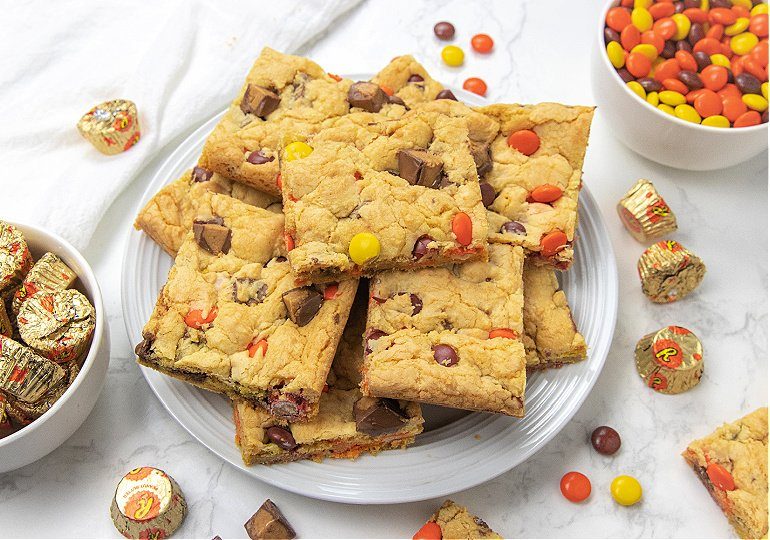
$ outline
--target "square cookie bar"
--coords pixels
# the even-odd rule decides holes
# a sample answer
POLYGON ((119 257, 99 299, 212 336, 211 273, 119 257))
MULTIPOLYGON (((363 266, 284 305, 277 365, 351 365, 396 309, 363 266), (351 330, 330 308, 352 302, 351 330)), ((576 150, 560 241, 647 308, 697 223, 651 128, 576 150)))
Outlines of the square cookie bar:
POLYGON ((523 338, 527 357, 527 369, 535 369, 558 368, 565 364, 577 362, 586 359, 587 347, 584 337, 577 331, 566 296, 560 288, 555 272, 552 268, 535 264, 532 260, 526 259, 524 266, 523 280, 524 286, 524 334, 523 338))
POLYGON ((504 538, 495 532, 480 518, 469 513, 467 509, 447 499, 415 536, 415 538, 473 539, 487 538, 496 539, 504 538))
POLYGON ((247 400, 266 409, 273 415, 292 421, 309 418, 317 412, 318 404, 334 354, 348 316, 357 285, 356 279, 324 287, 298 287, 283 250, 283 216, 242 202, 222 194, 206 193, 200 200, 192 229, 181 247, 149 321, 143 330, 143 340, 136 348, 139 363, 203 388, 247 400))
POLYGON ((144 232, 173 257, 178 251, 192 226, 199 202, 206 192, 212 192, 225 194, 257 207, 268 208, 272 211, 281 212, 280 198, 260 191, 199 167, 193 169, 186 171, 181 177, 163 188, 149 201, 136 217, 134 227, 144 232))
POLYGON ((267 464, 309 459, 319 461, 324 458, 356 458, 363 452, 377 453, 382 450, 407 447, 422 430, 423 420, 418 403, 377 398, 363 397, 359 388, 361 363, 363 356, 362 336, 366 321, 367 290, 362 286, 356 299, 341 340, 327 382, 327 389, 320 398, 319 412, 315 417, 304 423, 289 423, 272 417, 264 411, 242 401, 234 401, 234 417, 236 429, 236 442, 240 448, 244 462, 248 465, 256 463, 267 464))
POLYGON ((430 112, 407 113, 399 119, 378 121, 374 115, 367 113, 350 114, 308 140, 307 154, 301 159, 283 160, 281 169, 290 261, 299 278, 315 283, 335 279, 341 275, 370 275, 387 269, 409 269, 486 258, 488 227, 474 162, 469 146, 468 133, 465 121, 430 112))
POLYGON ((698 476, 741 538, 766 538, 768 531, 768 411, 765 406, 732 423, 723 425, 707 437, 692 442, 682 455, 698 476))
POLYGON ((525 351, 521 337, 523 333, 522 247, 494 243, 489 250, 489 260, 410 272, 390 272, 378 274, 371 279, 362 390, 367 395, 430 403, 457 408, 523 416, 526 378, 525 351))

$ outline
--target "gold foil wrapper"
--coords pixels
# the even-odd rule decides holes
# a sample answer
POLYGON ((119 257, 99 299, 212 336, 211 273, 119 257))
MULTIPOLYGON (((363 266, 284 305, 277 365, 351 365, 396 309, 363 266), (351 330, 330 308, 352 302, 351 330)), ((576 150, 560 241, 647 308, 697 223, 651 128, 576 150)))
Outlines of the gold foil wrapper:
POLYGON ((75 289, 53 292, 39 292, 30 297, 21 307, 17 320, 20 334, 24 342, 41 355, 58 363, 68 362, 77 359, 87 348, 95 326, 95 310, 86 297, 75 289))
POLYGON ((31 267, 33 262, 31 254, 21 232, 15 226, 0 220, 0 300, 7 298, 13 294, 31 267))
POLYGON ((663 198, 659 195, 653 184, 649 180, 640 179, 634 187, 628 192, 624 196, 617 205, 617 211, 623 223, 634 238, 641 242, 646 242, 652 239, 665 236, 677 230, 677 224, 675 215, 663 198))
POLYGON ((77 277, 74 271, 67 266, 57 255, 49 252, 43 255, 34 265, 25 278, 21 286, 14 295, 12 306, 13 313, 17 315, 23 302, 36 293, 41 291, 52 292, 66 289, 71 286, 77 277))
POLYGON ((47 412, 62 396, 71 385, 80 372, 80 369, 76 361, 66 365, 67 376, 65 381, 50 390, 40 399, 32 403, 26 403, 21 401, 13 400, 8 400, 8 412, 14 419, 23 424, 28 424, 37 419, 47 412))
POLYGON ((39 356, 33 350, 6 337, 0 336, 0 391, 4 392, 10 396, 26 403, 33 403, 39 400, 49 391, 62 383, 66 375, 65 370, 57 364, 39 356))
POLYGON ((2 335, 11 338, 14 331, 12 323, 8 315, 4 302, 0 298, 0 335, 2 335))
POLYGON ((668 303, 681 299, 693 291, 701 282, 707 269, 701 259, 675 241, 667 240, 655 243, 640 256, 637 267, 643 292, 655 303, 668 303))
POLYGON ((8 410, 8 402, 5 396, 0 393, 0 439, 12 432, 13 428, 8 410))
POLYGON ((110 509, 112 520, 118 531, 126 538, 167 538, 180 526, 187 512, 187 505, 179 485, 163 471, 152 467, 140 467, 128 472, 119 482, 110 509))
POLYGON ((129 100, 117 99, 99 104, 86 113, 77 124, 78 129, 82 136, 90 142, 101 152, 108 155, 114 155, 128 150, 139 140, 141 135, 136 105, 129 100))
POLYGON ((690 389, 697 385, 701 378, 704 369, 703 360, 703 350, 700 340, 688 329, 676 326, 668 326, 645 336, 637 344, 635 354, 636 367, 640 376, 650 388, 665 394, 677 394, 690 389))

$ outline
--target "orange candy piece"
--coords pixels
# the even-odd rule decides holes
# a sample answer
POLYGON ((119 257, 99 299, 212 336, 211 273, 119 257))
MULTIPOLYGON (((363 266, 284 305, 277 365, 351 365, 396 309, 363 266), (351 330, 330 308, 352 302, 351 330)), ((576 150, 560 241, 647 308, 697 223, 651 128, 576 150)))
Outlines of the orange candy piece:
POLYGON ((510 339, 515 339, 519 337, 517 332, 510 329, 504 328, 500 328, 498 329, 494 329, 489 332, 489 338, 491 339, 499 337, 510 339))
POLYGON ((626 26, 620 34, 621 44, 626 51, 630 51, 635 46, 641 43, 641 34, 639 30, 632 24, 627 26, 626 26))
POLYGON ((708 464, 706 471, 711 483, 719 489, 726 491, 731 491, 735 489, 735 483, 731 473, 722 466, 713 462, 708 464))
POLYGON ((389 87, 385 85, 380 85, 380 87, 386 95, 391 96, 394 94, 394 91, 389 87))
POLYGON ((567 235, 563 232, 559 230, 556 230, 544 235, 540 240, 541 252, 543 256, 549 257, 554 255, 566 247, 568 240, 567 235))
POLYGON ((484 54, 489 53, 492 49, 494 45, 494 41, 489 35, 485 34, 475 34, 471 39, 471 45, 474 50, 480 53, 484 54))
POLYGON ((760 114, 756 111, 751 110, 740 115, 734 122, 732 126, 736 127, 748 127, 752 126, 757 125, 761 122, 761 118, 760 114))
POLYGON ((728 81, 728 73, 725 67, 717 65, 709 65, 704 68, 701 73, 701 78, 705 87, 715 92, 723 88, 728 81))
POLYGON ((742 94, 738 88, 734 83, 727 83, 722 89, 717 92, 721 99, 723 99, 728 96, 735 96, 741 98, 742 94))
POLYGON ((677 32, 677 27, 676 22, 672 19, 667 17, 659 20, 655 21, 653 28, 654 33, 662 38, 662 39, 667 40, 671 39, 677 32))
POLYGON ((723 110, 722 115, 726 117, 729 121, 734 122, 747 111, 747 107, 743 102, 739 93, 739 96, 729 95, 722 98, 722 102, 723 110))
POLYGON ((678 79, 671 78, 663 80, 662 84, 665 89, 677 92, 685 96, 688 92, 688 87, 678 79))
POLYGON ((665 17, 669 17, 675 13, 675 8, 673 3, 663 2, 658 2, 658 3, 651 5, 648 9, 654 20, 657 20, 665 17))
POLYGON ((706 33, 706 37, 715 39, 720 40, 724 37, 724 26, 720 24, 715 24, 710 27, 706 33))
POLYGON ((337 294, 338 290, 338 283, 331 283, 326 285, 324 289, 323 294, 324 300, 331 300, 335 298, 337 294))
POLYGON ((684 50, 680 50, 675 53, 675 57, 681 69, 696 72, 698 71, 698 67, 697 62, 694 57, 690 52, 684 50))
POLYGON ((734 5, 730 8, 735 14, 738 19, 742 17, 746 18, 750 18, 750 11, 746 8, 743 6, 738 5, 734 5))
POLYGON ((708 17, 709 21, 712 25, 719 24, 726 26, 732 25, 738 18, 735 12, 727 8, 720 8, 712 8, 708 13, 708 17))
POLYGON ((710 116, 721 114, 723 106, 721 98, 713 91, 705 88, 700 90, 699 94, 694 101, 694 107, 700 116, 704 118, 710 116))
POLYGON ((609 10, 608 10, 605 21, 608 26, 615 31, 620 32, 628 25, 632 23, 630 13, 626 9, 619 7, 615 7, 609 10))
POLYGON ((452 219, 452 231, 461 245, 466 246, 472 242, 472 222, 470 217, 464 212, 458 212, 452 219))
POLYGON ((216 318, 217 312, 217 308, 213 307, 204 318, 203 311, 199 309, 190 310, 184 318, 184 321, 187 326, 192 328, 199 329, 204 325, 212 322, 216 318))
POLYGON ((256 355, 257 351, 262 350, 262 356, 265 356, 267 351, 268 345, 267 340, 262 339, 257 342, 250 344, 247 349, 248 351, 249 357, 253 358, 256 355))
POLYGON ((751 17, 749 25, 749 31, 755 35, 760 38, 768 37, 768 14, 758 14, 751 17))
POLYGON ((714 54, 722 54, 722 49, 721 44, 719 40, 713 38, 709 38, 705 37, 697 42, 693 47, 693 52, 704 52, 710 56, 714 54))
POLYGON ((486 95, 487 89, 487 85, 483 80, 479 78, 472 77, 465 80, 463 84, 463 89, 482 96, 486 95))
POLYGON ((664 61, 655 69, 654 77, 657 81, 662 82, 667 79, 676 78, 681 69, 676 59, 672 58, 664 61))
POLYGON ((429 521, 421 528, 417 532, 413 537, 413 540, 442 540, 442 531, 439 525, 435 522, 429 521))
POLYGON ((285 243, 287 251, 290 251, 294 249, 295 245, 295 243, 293 237, 288 233, 284 233, 285 243))
POLYGON ((507 140, 508 145, 512 148, 517 150, 523 154, 529 156, 536 152, 540 145, 540 138, 533 130, 524 129, 511 133, 507 140))
POLYGON ((756 77, 761 81, 768 81, 768 74, 766 69, 762 67, 760 63, 756 61, 750 56, 744 56, 743 61, 743 66, 745 71, 756 77))
POLYGON ((656 34, 653 30, 649 30, 641 33, 641 43, 645 44, 649 44, 654 45, 659 55, 662 52, 665 46, 665 40, 661 37, 656 34))
POLYGON ((768 65, 768 39, 763 39, 752 49, 748 56, 751 60, 757 63, 762 67, 766 68, 768 65))
MULTIPOLYGON (((705 91, 709 91, 707 89, 703 88, 701 89, 691 91, 685 95, 685 97, 688 103, 693 104, 695 100, 700 95, 705 91)), ((721 97, 720 100, 721 102, 721 97)))
POLYGON ((331 73, 327 73, 328 76, 337 82, 339 82, 343 79, 341 77, 335 74, 331 73))
POLYGON ((639 52, 631 52, 626 59, 626 69, 637 78, 642 78, 647 76, 650 72, 652 67, 651 60, 643 54, 639 52))
POLYGON ((559 199, 562 195, 563 191, 560 187, 550 184, 544 184, 534 188, 529 195, 535 202, 544 203, 550 203, 559 199))
POLYGON ((589 479, 581 473, 574 471, 565 474, 560 481, 560 488, 563 496, 572 502, 581 502, 590 496, 591 490, 591 484, 589 479))
POLYGON ((684 15, 693 23, 704 23, 708 21, 708 13, 700 8, 688 8, 683 11, 683 15, 684 15))

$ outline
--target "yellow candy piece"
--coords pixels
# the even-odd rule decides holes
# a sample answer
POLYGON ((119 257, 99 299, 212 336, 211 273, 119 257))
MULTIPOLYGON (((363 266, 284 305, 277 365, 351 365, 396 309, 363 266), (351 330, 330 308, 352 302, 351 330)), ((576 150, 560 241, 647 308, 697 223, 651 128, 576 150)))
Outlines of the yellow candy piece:
POLYGON ((658 106, 659 104, 659 97, 657 92, 651 92, 646 96, 646 101, 650 104, 654 106, 658 106))
POLYGON ((631 52, 637 52, 642 54, 647 57, 653 62, 658 56, 657 50, 655 46, 651 44, 639 44, 632 48, 631 52))
POLYGON ((754 94, 745 94, 742 96, 742 100, 747 107, 756 111, 760 112, 764 112, 768 107, 768 100, 761 96, 754 94))
POLYGON ((659 93, 659 99, 663 104, 669 105, 673 107, 687 102, 685 96, 678 92, 669 90, 664 90, 659 93))
POLYGON ((731 0, 732 5, 740 6, 750 10, 751 9, 753 4, 751 0, 731 0))
POLYGON ((616 502, 624 506, 630 506, 637 503, 642 498, 642 488, 639 482, 632 476, 622 475, 615 478, 612 482, 610 488, 612 496, 616 502))
POLYGON ((761 92, 764 98, 767 99, 768 99, 768 82, 765 82, 761 84, 761 92))
POLYGON ((745 17, 741 17, 736 20, 736 22, 730 25, 725 27, 724 34, 728 36, 733 36, 745 31, 749 27, 750 19, 745 17))
POLYGON ((639 7, 632 10, 631 16, 632 24, 641 32, 643 32, 651 29, 653 25, 653 18, 649 11, 643 7, 639 7))
POLYGON ((612 41, 608 43, 606 48, 609 59, 612 64, 616 69, 620 69, 624 66, 626 57, 626 53, 622 46, 616 41, 612 41))
POLYGON ((297 141, 288 144, 284 150, 284 157, 286 161, 291 161, 304 158, 308 156, 313 152, 313 148, 305 142, 297 141))
POLYGON ((377 237, 370 233, 357 233, 351 240, 349 246, 349 254, 354 263, 358 265, 362 265, 368 261, 378 256, 381 250, 380 243, 377 237))
POLYGON ((442 59, 447 65, 455 67, 462 65, 464 61, 464 53, 462 49, 456 46, 452 45, 447 45, 442 49, 441 54, 442 59))
POLYGON ((677 31, 672 39, 677 40, 681 40, 685 39, 688 35, 691 27, 691 22, 689 18, 683 14, 677 13, 671 16, 672 20, 676 23, 677 31))
POLYGON ((701 0, 700 10, 701 9, 707 12, 709 9, 709 0, 701 0))
POLYGON ((661 103, 656 107, 660 110, 667 114, 674 116, 674 108, 666 104, 661 103))
POLYGON ((631 81, 626 83, 629 88, 642 99, 646 99, 646 93, 644 89, 641 84, 636 81, 631 81))
POLYGON ((638 8, 649 9, 649 7, 653 4, 653 0, 634 0, 634 8, 638 8))
POLYGON ((713 115, 706 118, 702 120, 702 125, 714 127, 725 128, 729 128, 730 124, 729 120, 725 117, 721 115, 713 115))
POLYGON ((766 3, 760 3, 755 6, 751 9, 750 14, 752 16, 759 14, 768 14, 768 4, 766 3))
POLYGON ((727 68, 731 67, 730 61, 725 55, 717 53, 710 56, 711 64, 722 66, 727 68))
POLYGON ((683 120, 694 123, 701 123, 701 117, 695 109, 695 108, 690 105, 686 104, 680 104, 675 107, 675 116, 683 120))
POLYGON ((757 44, 759 40, 757 36, 750 32, 744 32, 732 37, 730 41, 730 48, 735 54, 742 55, 748 54, 757 44))

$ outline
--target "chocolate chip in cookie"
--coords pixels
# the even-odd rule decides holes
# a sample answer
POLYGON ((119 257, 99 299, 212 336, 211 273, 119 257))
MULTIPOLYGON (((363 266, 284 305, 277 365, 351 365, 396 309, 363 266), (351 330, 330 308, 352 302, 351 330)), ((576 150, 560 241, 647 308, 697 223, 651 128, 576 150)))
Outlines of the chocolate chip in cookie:
POLYGON ((290 540, 295 538, 296 534, 294 530, 275 504, 268 498, 253 516, 248 520, 244 526, 249 537, 253 540, 276 539, 285 539, 290 540))
POLYGON ((276 93, 269 89, 255 84, 250 83, 247 88, 240 105, 241 111, 246 114, 253 114, 264 119, 264 118, 277 109, 280 102, 280 98, 276 93))
POLYGON ((457 364, 459 360, 457 353, 453 347, 444 344, 440 344, 433 347, 434 359, 437 363, 445 367, 451 367, 457 364))
POLYGON ((436 188, 441 181, 443 168, 443 161, 438 157, 424 150, 410 149, 412 150, 399 150, 397 155, 399 170, 399 176, 408 182, 413 185, 419 185, 432 188, 436 188))
POLYGON ((402 427, 407 421, 407 419, 401 410, 397 401, 385 398, 361 397, 354 405, 354 414, 357 431, 372 436, 378 436, 396 431, 402 427))
POLYGON ((447 89, 444 89, 437 93, 436 99, 447 99, 457 101, 456 97, 451 90, 447 89))
POLYGON ((388 102, 388 96, 377 84, 365 81, 360 81, 351 85, 348 92, 348 101, 351 107, 358 107, 370 112, 379 112, 382 107, 388 102))
POLYGON ((209 181, 213 177, 213 172, 206 169, 202 167, 197 166, 192 169, 191 178, 192 182, 200 183, 209 181))
POLYGON ((143 341, 138 344, 135 348, 135 352, 138 357, 145 360, 150 360, 152 353, 152 347, 154 343, 155 337, 153 334, 148 333, 143 336, 144 337, 143 341))
POLYGON ((315 289, 308 286, 292 289, 283 293, 282 298, 290 320, 300 327, 307 325, 313 319, 320 309, 323 302, 323 296, 315 289))
POLYGON ((225 225, 222 217, 214 217, 209 219, 196 219, 193 223, 193 230, 196 243, 203 249, 213 255, 217 255, 221 253, 225 254, 229 252, 231 244, 232 231, 225 225))
POLYGON ((470 148, 476 167, 478 176, 482 177, 492 169, 492 162, 489 145, 473 142, 470 144, 470 148))
POLYGON ((417 239, 413 248, 412 255, 415 259, 415 260, 419 260, 423 257, 430 254, 433 250, 429 246, 434 240, 431 236, 427 235, 423 235, 417 239))
POLYGON ((258 165, 263 164, 274 161, 274 156, 267 156, 260 150, 252 152, 247 158, 246 161, 251 164, 258 165))
POLYGON ((412 293, 410 296, 410 302, 413 308, 412 316, 414 316, 421 312, 423 307, 423 303, 421 299, 418 295, 412 293))
POLYGON ((238 277, 234 279, 232 286, 233 292, 233 301, 251 306, 262 302, 267 295, 267 284, 263 281, 252 278, 238 277))
POLYGON ((267 429, 265 433, 268 440, 274 443, 284 450, 291 450, 296 448, 297 444, 291 432, 283 427, 277 426, 272 426, 267 429))
POLYGON ((479 185, 484 206, 488 208, 493 204, 495 200, 497 195, 494 188, 490 184, 486 182, 480 182, 479 185))
POLYGON ((526 235, 526 227, 518 221, 510 221, 503 224, 501 228, 501 233, 509 233, 521 235, 526 235))

